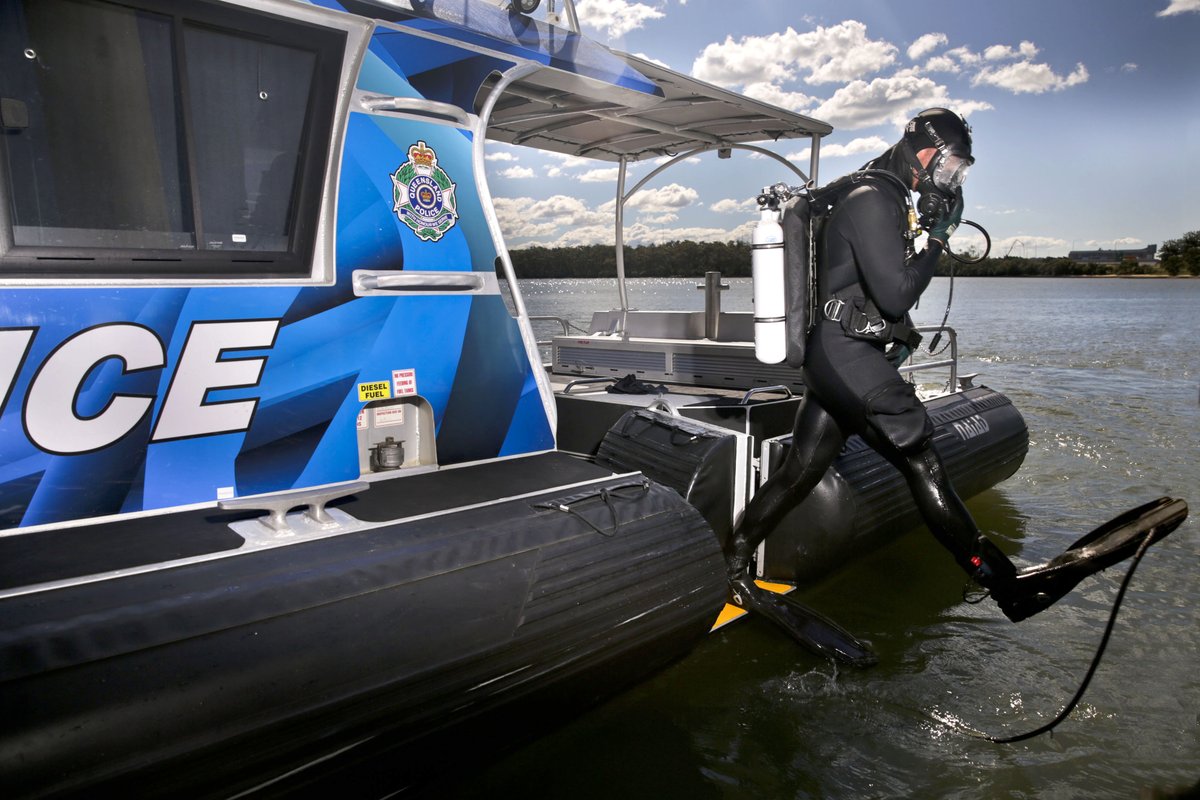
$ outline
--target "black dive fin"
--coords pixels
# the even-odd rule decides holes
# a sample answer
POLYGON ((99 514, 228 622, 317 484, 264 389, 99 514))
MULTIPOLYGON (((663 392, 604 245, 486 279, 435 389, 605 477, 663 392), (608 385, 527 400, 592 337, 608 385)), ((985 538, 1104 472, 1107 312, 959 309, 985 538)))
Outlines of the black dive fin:
POLYGON ((1036 614, 1054 604, 1085 578, 1134 555, 1148 536, 1151 543, 1157 542, 1179 527, 1188 515, 1188 506, 1184 500, 1163 497, 1124 513, 1097 528, 1074 543, 1060 555, 1045 564, 1021 572, 1011 583, 993 588, 992 595, 1006 616, 1015 622, 1036 614))
POLYGON ((753 584, 752 580, 747 577, 730 581, 736 604, 766 617, 783 629, 798 643, 815 653, 854 667, 867 667, 878 663, 878 658, 870 647, 830 619, 785 596, 766 591, 753 584))

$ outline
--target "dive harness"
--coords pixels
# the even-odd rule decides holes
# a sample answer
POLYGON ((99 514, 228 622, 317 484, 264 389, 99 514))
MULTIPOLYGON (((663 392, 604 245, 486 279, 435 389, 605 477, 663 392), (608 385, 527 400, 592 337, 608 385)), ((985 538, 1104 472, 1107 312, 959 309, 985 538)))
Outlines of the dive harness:
POLYGON ((839 323, 848 337, 880 342, 885 345, 898 342, 915 351, 924 337, 906 322, 891 322, 884 317, 873 300, 866 296, 859 283, 855 284, 832 294, 822 307, 822 313, 825 319, 839 323))

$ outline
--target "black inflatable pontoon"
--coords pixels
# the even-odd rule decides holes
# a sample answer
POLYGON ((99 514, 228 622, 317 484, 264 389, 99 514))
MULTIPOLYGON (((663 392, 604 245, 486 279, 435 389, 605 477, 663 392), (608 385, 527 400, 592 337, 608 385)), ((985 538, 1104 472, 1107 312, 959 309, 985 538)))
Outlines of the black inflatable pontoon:
MULTIPOLYGON (((246 515, 200 511, 59 531, 56 549, 34 535, 0 537, 0 618, 0 752, 6 798, 84 791, 93 796, 168 796, 185 785, 189 796, 236 793, 336 752, 387 746, 396 748, 388 779, 422 772, 408 745, 519 700, 522 711, 547 696, 598 697, 597 686, 630 683, 685 652, 707 631, 726 597, 722 558, 709 525, 675 493, 636 474, 622 476, 556 452, 386 481, 331 506, 342 533, 279 546, 258 547, 234 533, 263 523, 246 515), (205 541, 212 551, 165 563, 145 563, 146 554, 190 546, 205 541)), ((308 777, 302 769, 289 783, 301 786, 308 777)))

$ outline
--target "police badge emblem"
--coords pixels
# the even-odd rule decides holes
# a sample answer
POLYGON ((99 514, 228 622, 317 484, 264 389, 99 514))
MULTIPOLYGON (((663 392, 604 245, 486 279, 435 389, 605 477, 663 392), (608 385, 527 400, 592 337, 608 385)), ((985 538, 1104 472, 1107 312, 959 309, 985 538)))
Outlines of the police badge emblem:
POLYGON ((455 193, 456 185, 444 170, 438 166, 436 152, 423 141, 419 141, 408 149, 408 159, 390 176, 393 184, 394 202, 393 210, 399 220, 407 225, 423 241, 438 241, 453 226, 458 218, 455 193))

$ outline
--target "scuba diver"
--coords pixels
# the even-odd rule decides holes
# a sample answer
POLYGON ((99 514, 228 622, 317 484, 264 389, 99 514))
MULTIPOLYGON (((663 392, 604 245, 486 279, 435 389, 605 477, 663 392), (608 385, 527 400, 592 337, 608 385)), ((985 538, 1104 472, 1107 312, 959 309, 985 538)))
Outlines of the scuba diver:
POLYGON ((910 120, 900 141, 845 180, 830 213, 815 231, 817 284, 816 319, 807 338, 804 362, 806 390, 795 419, 793 440, 783 462, 754 496, 724 551, 734 603, 769 617, 812 650, 860 666, 876 661, 871 649, 832 622, 790 599, 758 588, 751 573, 751 558, 758 545, 819 482, 851 434, 857 434, 901 472, 930 531, 974 582, 983 588, 1011 621, 1021 621, 1050 607, 1086 577, 1133 554, 1146 536, 1160 540, 1186 518, 1186 504, 1166 498, 1130 512, 1091 533, 1049 563, 1020 571, 978 528, 956 492, 932 443, 934 427, 913 386, 896 369, 920 341, 907 315, 932 279, 937 261, 962 218, 964 180, 973 161, 970 127, 953 111, 934 107, 910 120), (911 243, 922 227, 929 231, 925 250, 915 254, 911 243), (922 223, 916 226, 909 191, 918 191, 922 223))

